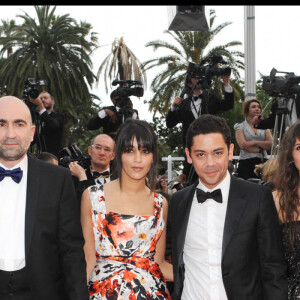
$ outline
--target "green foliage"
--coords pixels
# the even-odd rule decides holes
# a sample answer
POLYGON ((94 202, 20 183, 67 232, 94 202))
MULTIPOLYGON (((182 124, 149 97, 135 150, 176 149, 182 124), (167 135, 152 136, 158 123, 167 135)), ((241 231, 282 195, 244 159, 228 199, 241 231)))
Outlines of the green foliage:
POLYGON ((33 78, 37 81, 43 79, 47 81, 47 85, 43 89, 51 93, 55 100, 55 109, 65 114, 67 121, 65 125, 65 146, 68 142, 68 137, 69 127, 72 126, 72 121, 77 120, 81 113, 78 108, 86 110, 92 105, 93 98, 90 94, 89 90, 96 78, 92 71, 92 63, 90 57, 90 53, 97 48, 95 33, 91 32, 91 37, 89 37, 91 25, 82 21, 79 25, 69 14, 59 16, 55 16, 55 7, 50 10, 50 6, 35 6, 37 20, 26 13, 18 16, 23 19, 23 24, 17 25, 13 23, 7 28, 5 23, 1 28, 6 28, 8 35, 0 36, 0 45, 2 45, 0 53, 2 58, 0 66, 0 89, 6 88, 8 94, 22 98, 22 92, 24 88, 24 84, 28 78, 33 78), (10 52, 6 59, 3 55, 10 52))
MULTIPOLYGON (((170 54, 149 60, 143 63, 145 70, 148 70, 159 67, 163 71, 158 72, 151 83, 151 87, 154 93, 153 97, 148 101, 150 111, 153 111, 154 115, 158 112, 164 115, 166 114, 175 96, 179 95, 184 86, 186 72, 189 62, 200 63, 214 55, 222 55, 232 68, 232 76, 238 80, 240 77, 238 69, 243 69, 244 65, 241 59, 245 56, 240 51, 231 51, 231 47, 240 46, 242 42, 233 41, 221 46, 212 47, 211 42, 220 31, 232 23, 229 22, 223 23, 213 28, 213 26, 216 16, 214 10, 210 10, 210 29, 207 31, 164 31, 174 39, 175 44, 159 40, 152 41, 146 44, 146 47, 152 47, 154 51, 160 49, 170 51, 170 54)), ((221 84, 219 78, 215 78, 213 88, 215 92, 220 93, 221 89, 221 84)), ((240 89, 234 86, 234 92, 237 98, 241 98, 240 89)))

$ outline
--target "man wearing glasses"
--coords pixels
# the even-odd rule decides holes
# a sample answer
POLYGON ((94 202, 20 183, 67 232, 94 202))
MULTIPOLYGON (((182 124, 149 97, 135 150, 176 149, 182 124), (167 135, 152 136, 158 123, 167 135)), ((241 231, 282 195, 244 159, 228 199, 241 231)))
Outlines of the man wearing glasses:
POLYGON ((110 163, 114 159, 115 155, 114 149, 115 143, 113 139, 109 135, 105 134, 100 134, 95 136, 91 144, 88 148, 88 152, 91 158, 91 163, 90 168, 86 169, 86 170, 76 162, 78 161, 70 162, 69 167, 72 174, 77 180, 74 180, 78 199, 80 205, 82 194, 86 188, 92 185, 98 184, 103 184, 110 181, 111 174, 111 170, 110 163))

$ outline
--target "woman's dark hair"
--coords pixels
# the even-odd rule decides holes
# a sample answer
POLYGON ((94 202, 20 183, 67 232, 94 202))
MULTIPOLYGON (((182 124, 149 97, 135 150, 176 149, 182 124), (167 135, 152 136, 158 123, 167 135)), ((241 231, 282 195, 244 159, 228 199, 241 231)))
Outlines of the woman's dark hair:
POLYGON ((189 127, 186 136, 186 146, 191 152, 191 148, 193 144, 193 137, 202 134, 219 133, 223 135, 224 140, 228 147, 228 149, 230 148, 231 140, 231 134, 229 126, 227 124, 225 119, 221 117, 213 115, 208 114, 204 114, 199 117, 192 122, 189 127))
POLYGON ((250 99, 252 100, 247 100, 243 102, 243 116, 245 117, 247 116, 249 112, 250 104, 254 102, 258 103, 260 105, 260 109, 261 107, 262 109, 260 101, 256 99, 250 99))
POLYGON ((278 167, 275 174, 275 179, 276 187, 280 195, 279 200, 279 205, 283 223, 290 224, 288 228, 291 246, 293 246, 293 243, 295 235, 295 227, 292 222, 297 220, 299 216, 299 196, 298 192, 300 176, 299 175, 299 171, 296 167, 293 160, 293 150, 296 142, 296 138, 300 140, 300 121, 297 121, 285 132, 282 139, 280 143, 278 155, 278 167))
POLYGON ((136 138, 137 144, 139 149, 143 147, 153 154, 153 162, 147 176, 147 185, 151 191, 154 191, 155 189, 157 174, 157 138, 155 133, 152 127, 145 121, 130 118, 125 121, 119 128, 116 134, 115 140, 116 144, 115 147, 115 151, 116 155, 113 161, 114 167, 114 175, 120 180, 120 184, 122 184, 122 154, 130 147, 132 147, 134 138, 136 138))

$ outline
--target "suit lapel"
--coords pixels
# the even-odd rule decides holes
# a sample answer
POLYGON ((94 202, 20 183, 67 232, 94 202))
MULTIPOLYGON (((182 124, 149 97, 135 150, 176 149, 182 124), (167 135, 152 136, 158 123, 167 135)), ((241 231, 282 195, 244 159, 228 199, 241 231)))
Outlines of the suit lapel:
POLYGON ((227 209, 226 214, 224 228, 222 248, 222 260, 225 253, 228 245, 233 234, 239 222, 247 203, 246 198, 246 190, 242 189, 240 184, 238 179, 231 175, 231 181, 228 199, 227 209))
POLYGON ((32 236, 34 230, 34 226, 36 218, 36 214, 38 198, 39 182, 39 169, 37 161, 28 155, 28 164, 27 187, 26 204, 25 223, 25 256, 27 260, 27 258, 30 247, 32 236))
POLYGON ((179 256, 179 260, 182 254, 182 253, 185 240, 188 222, 191 207, 194 194, 196 187, 198 184, 198 180, 196 180, 196 182, 191 186, 187 188, 187 192, 185 193, 184 194, 184 198, 179 201, 178 202, 176 223, 177 223, 178 232, 177 239, 177 247, 179 256))

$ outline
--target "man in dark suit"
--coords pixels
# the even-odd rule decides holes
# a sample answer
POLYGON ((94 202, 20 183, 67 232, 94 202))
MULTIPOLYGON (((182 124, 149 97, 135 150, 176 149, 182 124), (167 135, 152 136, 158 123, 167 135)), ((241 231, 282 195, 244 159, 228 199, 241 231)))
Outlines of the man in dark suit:
POLYGON ((117 131, 121 124, 128 118, 139 119, 138 111, 135 109, 133 109, 133 105, 131 100, 129 97, 125 98, 120 98, 117 90, 114 90, 110 96, 113 106, 108 106, 103 108, 94 116, 88 121, 87 126, 88 130, 94 130, 98 129, 103 128, 103 133, 109 135, 114 138, 117 131))
POLYGON ((115 156, 115 149, 114 151, 115 144, 114 140, 110 136, 106 134, 99 134, 93 138, 91 144, 88 148, 88 152, 91 159, 91 164, 89 168, 85 169, 76 161, 69 163, 69 168, 74 178, 75 187, 79 205, 81 202, 81 198, 84 190, 90 186, 97 184, 103 184, 110 181, 112 176, 111 163, 115 156))
MULTIPOLYGON (((194 86, 195 88, 192 93, 189 94, 188 98, 183 99, 183 95, 175 97, 175 98, 167 114, 166 119, 166 127, 171 128, 182 122, 182 137, 183 147, 185 147, 185 139, 188 128, 191 123, 201 115, 207 113, 215 115, 219 111, 226 111, 232 109, 234 106, 234 99, 233 90, 230 84, 230 76, 222 76, 224 84, 224 99, 220 99, 220 98, 213 94, 209 94, 209 99, 206 99, 207 103, 207 107, 205 107, 204 102, 203 95, 208 95, 208 93, 203 91, 201 83, 196 85, 198 79, 194 78, 192 74, 191 75, 187 74, 186 78, 185 89, 191 91, 194 86)), ((190 166, 185 159, 184 164, 183 174, 185 174, 187 179, 189 178, 190 166)))
POLYGON ((231 176, 228 170, 229 161, 233 158, 233 150, 234 146, 231 142, 230 130, 224 118, 211 115, 203 115, 192 123, 187 133, 186 153, 189 163, 192 163, 199 178, 194 184, 175 193, 172 197, 170 204, 170 210, 172 241, 172 255, 174 271, 174 293, 172 300, 210 299, 233 300, 287 300, 286 267, 284 261, 280 229, 276 210, 270 190, 266 187, 231 176))
POLYGON ((43 152, 48 152, 53 154, 57 157, 59 157, 59 153, 63 148, 63 138, 64 118, 64 114, 54 111, 55 100, 50 93, 44 91, 40 93, 38 98, 34 99, 30 99, 31 103, 37 106, 39 115, 36 119, 37 127, 38 132, 36 132, 35 137, 35 141, 38 145, 42 153, 43 152))
POLYGON ((50 164, 35 158, 27 151, 34 136, 35 127, 32 123, 30 111, 24 102, 15 97, 7 96, 0 99, 0 245, 0 300, 12 299, 17 300, 64 300, 69 299, 88 300, 86 269, 83 248, 84 243, 78 210, 76 206, 75 193, 71 175, 68 169, 50 164))

